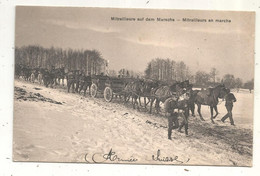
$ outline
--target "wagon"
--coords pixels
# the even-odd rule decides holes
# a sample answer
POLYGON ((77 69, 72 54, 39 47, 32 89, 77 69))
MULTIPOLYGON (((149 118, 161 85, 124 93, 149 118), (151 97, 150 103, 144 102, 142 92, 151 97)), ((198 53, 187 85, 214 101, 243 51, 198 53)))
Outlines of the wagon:
POLYGON ((90 89, 90 93, 91 97, 96 97, 98 93, 99 93, 103 94, 105 87, 106 89, 106 85, 105 85, 108 78, 109 80, 109 77, 108 76, 100 75, 94 75, 96 76, 92 76, 92 83, 90 89))
POLYGON ((124 78, 117 78, 113 77, 108 79, 107 79, 105 83, 104 95, 104 99, 108 102, 111 102, 113 98, 113 97, 118 96, 124 95, 124 89, 126 85, 128 82, 128 80, 124 78))

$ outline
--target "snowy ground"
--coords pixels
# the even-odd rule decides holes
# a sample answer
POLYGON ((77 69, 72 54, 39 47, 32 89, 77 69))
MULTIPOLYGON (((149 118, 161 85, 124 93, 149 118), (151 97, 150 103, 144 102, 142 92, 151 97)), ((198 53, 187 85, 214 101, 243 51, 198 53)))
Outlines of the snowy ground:
POLYGON ((252 166, 253 126, 253 95, 244 90, 234 94, 238 100, 235 104, 233 112, 236 126, 231 126, 228 119, 224 124, 218 120, 226 113, 224 102, 218 106, 220 114, 216 119, 216 124, 211 124, 209 116, 211 112, 207 106, 202 106, 202 113, 207 121, 201 122, 198 116, 189 118, 189 136, 173 131, 173 141, 167 139, 167 119, 162 116, 148 114, 143 108, 141 111, 133 110, 130 105, 125 105, 119 100, 114 100, 110 103, 105 102, 102 98, 92 98, 72 93, 68 94, 65 89, 58 88, 54 89, 50 88, 46 88, 38 84, 34 84, 15 79, 14 116, 13 151, 13 157, 14 161, 70 162, 89 162, 118 163, 157 164, 205 165, 221 165, 252 166))

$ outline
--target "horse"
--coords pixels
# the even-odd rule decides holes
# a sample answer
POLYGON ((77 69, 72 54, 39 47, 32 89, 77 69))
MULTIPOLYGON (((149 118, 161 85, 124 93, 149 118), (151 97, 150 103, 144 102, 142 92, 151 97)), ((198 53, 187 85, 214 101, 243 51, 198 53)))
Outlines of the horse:
POLYGON ((186 92, 188 92, 190 96, 189 100, 188 101, 188 110, 189 108, 188 113, 189 116, 190 114, 190 110, 192 115, 194 118, 195 116, 195 111, 194 113, 195 109, 195 98, 197 94, 199 91, 200 90, 195 90, 191 89, 193 88, 193 85, 191 84, 189 84, 186 90, 186 92))
POLYGON ((139 79, 135 80, 134 80, 126 84, 126 86, 125 86, 123 91, 125 92, 125 104, 130 98, 131 97, 132 99, 132 101, 133 109, 135 109, 137 104, 137 108, 139 111, 139 106, 141 106, 140 98, 142 93, 143 83, 143 81, 139 79), (137 100, 137 99, 139 99, 139 104, 137 100))
POLYGON ((62 86, 64 86, 65 71, 65 67, 60 67, 62 68, 58 68, 54 70, 55 74, 55 83, 57 86, 57 78, 58 80, 58 84, 60 84, 61 79, 62 81, 62 86))
POLYGON ((72 86, 72 90, 73 94, 75 90, 76 76, 76 71, 69 71, 66 77, 67 77, 67 91, 69 94, 70 90, 71 86, 72 86))
POLYGON ((211 121, 213 124, 215 123, 213 119, 215 119, 219 113, 218 112, 217 106, 219 101, 218 98, 224 98, 224 97, 227 93, 224 84, 221 84, 217 86, 208 90, 202 90, 198 92, 197 93, 194 100, 195 104, 197 104, 198 108, 198 112, 201 120, 204 121, 205 121, 201 114, 201 105, 206 105, 210 106, 211 116, 211 121), (213 109, 214 109, 216 113, 213 117, 213 109))
POLYGON ((32 71, 30 78, 30 80, 33 84, 35 81, 35 77, 36 79, 35 72, 36 71, 32 71))
POLYGON ((25 81, 29 81, 30 80, 31 72, 31 68, 24 66, 24 68, 23 66, 21 70, 22 76, 23 77, 25 81))
POLYGON ((41 86, 41 84, 44 84, 43 76, 46 71, 44 68, 40 68, 38 72, 37 80, 41 86))
POLYGON ((75 73, 74 77, 75 79, 75 83, 76 87, 75 88, 75 92, 78 93, 80 84, 80 78, 83 74, 83 72, 79 70, 75 70, 74 73, 75 73))
POLYGON ((80 94, 81 90, 85 91, 84 92, 84 97, 86 94, 86 90, 89 89, 89 95, 90 93, 90 89, 92 82, 91 77, 90 75, 86 76, 84 75, 86 74, 82 74, 79 79, 79 89, 78 93, 80 94))
POLYGON ((55 76, 53 72, 46 69, 45 69, 42 74, 44 74, 42 76, 44 85, 47 87, 50 85, 50 87, 53 87, 55 80, 55 76))
POLYGON ((144 105, 145 109, 147 109, 147 105, 151 102, 151 94, 152 90, 153 90, 159 86, 159 82, 157 81, 152 80, 150 79, 146 79, 148 80, 144 80, 142 83, 141 92, 141 97, 145 98, 144 99, 144 105), (148 102, 146 102, 146 99, 148 99, 148 102))
POLYGON ((43 83, 43 75, 40 71, 37 78, 37 79, 40 85, 43 83))
POLYGON ((165 102, 165 100, 173 96, 177 96, 177 97, 183 94, 186 89, 189 85, 189 81, 188 80, 181 82, 177 82, 169 86, 167 85, 160 86, 156 88, 151 91, 151 95, 150 110, 149 112, 152 113, 152 107, 155 100, 155 107, 158 114, 160 110, 160 108, 159 106, 160 102, 165 102))
POLYGON ((165 111, 166 115, 168 118, 168 139, 172 140, 171 139, 171 134, 173 129, 177 129, 178 127, 178 131, 181 132, 181 130, 185 125, 185 135, 188 136, 188 120, 189 102, 190 96, 189 92, 185 92, 185 93, 177 97, 178 96, 172 96, 166 99, 164 103, 165 111), (183 118, 181 125, 179 125, 178 118, 182 113, 185 116, 182 116, 183 118), (173 121, 175 124, 175 126, 172 125, 173 121))

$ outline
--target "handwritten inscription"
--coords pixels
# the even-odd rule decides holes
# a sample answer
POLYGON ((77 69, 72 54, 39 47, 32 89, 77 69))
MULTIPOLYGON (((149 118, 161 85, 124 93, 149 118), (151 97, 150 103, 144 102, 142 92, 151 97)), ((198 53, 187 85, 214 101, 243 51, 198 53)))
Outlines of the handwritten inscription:
MULTIPOLYGON (((138 159, 133 157, 132 155, 130 158, 123 158, 118 156, 115 151, 114 152, 112 148, 111 148, 109 152, 105 154, 99 153, 97 153, 93 154, 91 158, 92 162, 97 163, 104 163, 108 161, 109 162, 128 162, 130 163, 139 161, 138 160, 138 159)), ((86 158, 88 158, 88 154, 85 155, 85 161, 88 163, 92 163, 86 158)))
POLYGON ((152 160, 162 162, 168 162, 182 164, 187 163, 191 160, 189 158, 185 161, 181 161, 178 156, 161 156, 161 153, 159 149, 158 148, 157 153, 156 155, 152 155, 152 160))
MULTIPOLYGON (((91 155, 87 154, 85 154, 85 161, 88 163, 108 163, 106 162, 118 163, 122 162, 123 163, 134 163, 138 161, 139 161, 139 159, 132 156, 128 158, 122 157, 120 156, 111 148, 109 152, 107 153, 95 153, 91 155)), ((184 164, 189 162, 190 161, 189 157, 187 160, 181 160, 178 156, 174 155, 170 156, 161 156, 161 152, 160 149, 158 149, 156 155, 152 155, 152 157, 151 157, 154 162, 173 163, 174 164, 184 164)))

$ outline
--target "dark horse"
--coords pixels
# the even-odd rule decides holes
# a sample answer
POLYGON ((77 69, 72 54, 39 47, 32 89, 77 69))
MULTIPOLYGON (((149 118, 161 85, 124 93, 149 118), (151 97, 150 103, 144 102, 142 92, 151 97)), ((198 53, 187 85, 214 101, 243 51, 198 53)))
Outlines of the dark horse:
POLYGON ((162 102, 165 102, 165 100, 173 96, 177 96, 177 97, 183 94, 185 90, 189 87, 189 81, 187 80, 182 82, 177 82, 171 85, 172 86, 168 86, 166 85, 160 86, 152 90, 151 95, 150 109, 150 113, 152 113, 152 109, 153 103, 155 100, 155 104, 156 112, 159 113, 160 109, 159 105, 161 101, 162 102))
POLYGON ((43 77, 42 75, 43 79, 43 82, 46 87, 48 87, 50 84, 50 87, 53 87, 55 78, 55 76, 53 72, 46 69, 42 70, 43 77))
POLYGON ((197 110, 200 116, 200 119, 204 121, 204 120, 201 114, 201 105, 206 105, 210 106, 211 116, 211 120, 213 124, 214 122, 214 120, 212 119, 216 118, 219 113, 218 112, 217 106, 219 101, 218 98, 223 98, 226 94, 226 89, 224 85, 222 84, 221 84, 217 86, 208 90, 202 90, 197 93, 194 100, 195 104, 197 104, 198 108, 198 110, 197 110), (216 113, 214 117, 213 115, 213 109, 214 109, 216 113))
POLYGON ((141 97, 145 98, 144 99, 144 106, 146 110, 147 106, 151 101, 151 95, 152 91, 158 87, 159 86, 159 82, 154 80, 148 79, 147 79, 143 81, 142 84, 141 97), (148 102, 147 100, 148 98, 148 102))
POLYGON ((65 67, 60 67, 62 68, 58 68, 54 70, 55 78, 55 85, 60 84, 60 81, 62 81, 62 86, 64 86, 65 71, 65 67), (58 83, 57 81, 58 79, 58 83))
POLYGON ((86 91, 88 88, 89 92, 90 95, 90 89, 92 82, 91 76, 89 75, 87 76, 83 73, 84 74, 80 75, 79 80, 79 89, 78 93, 80 94, 81 90, 85 91, 84 92, 84 96, 86 95, 86 91))

